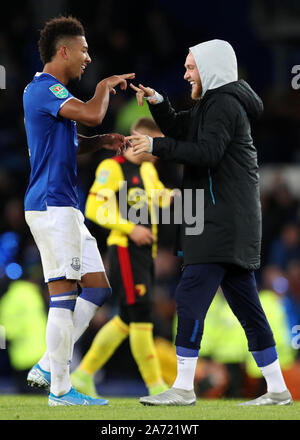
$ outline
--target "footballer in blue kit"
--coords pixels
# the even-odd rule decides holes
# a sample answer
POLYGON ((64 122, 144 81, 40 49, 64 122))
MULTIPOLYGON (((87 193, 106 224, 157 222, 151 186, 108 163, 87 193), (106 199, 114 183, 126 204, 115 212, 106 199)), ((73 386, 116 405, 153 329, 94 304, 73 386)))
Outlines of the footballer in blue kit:
POLYGON ((25 89, 23 97, 25 127, 29 152, 31 170, 29 183, 25 196, 25 218, 40 253, 45 281, 48 285, 50 297, 46 336, 47 351, 35 366, 29 371, 27 380, 30 385, 46 388, 50 391, 48 402, 50 406, 67 405, 107 405, 107 399, 95 399, 77 392, 71 385, 69 369, 75 342, 85 330, 97 310, 111 294, 111 289, 95 239, 90 233, 84 223, 84 217, 79 208, 77 185, 77 155, 88 153, 104 148, 120 152, 129 144, 124 136, 115 133, 98 135, 87 137, 77 133, 76 122, 89 126, 100 125, 107 111, 111 94, 115 94, 117 84, 124 91, 127 86, 127 80, 135 77, 134 73, 111 76, 100 81, 96 86, 94 95, 89 101, 84 102, 74 97, 66 87, 70 79, 80 79, 91 60, 83 26, 75 17, 61 17, 50 19, 40 33, 39 49, 44 68, 42 72, 37 73, 25 89), (78 290, 80 284, 80 295, 78 290))
POLYGON ((25 210, 43 211, 49 206, 68 206, 79 207, 78 196, 76 187, 77 177, 77 152, 78 144, 76 122, 59 116, 59 112, 63 105, 73 97, 66 87, 59 83, 56 78, 47 73, 37 73, 31 83, 26 87, 23 98, 25 117, 25 126, 29 148, 31 171, 30 182, 25 195, 25 210))

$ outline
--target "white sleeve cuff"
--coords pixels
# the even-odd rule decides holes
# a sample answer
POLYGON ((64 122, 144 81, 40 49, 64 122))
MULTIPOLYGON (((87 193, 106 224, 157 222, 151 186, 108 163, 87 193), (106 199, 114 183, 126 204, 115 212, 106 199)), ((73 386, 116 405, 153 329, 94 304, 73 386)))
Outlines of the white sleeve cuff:
POLYGON ((153 99, 157 101, 154 105, 158 104, 164 101, 164 100, 163 96, 154 90, 154 92, 155 92, 153 96, 146 97, 144 98, 148 101, 153 99))
POLYGON ((148 138, 150 142, 150 148, 149 153, 152 153, 153 149, 153 138, 147 135, 146 135, 148 138))

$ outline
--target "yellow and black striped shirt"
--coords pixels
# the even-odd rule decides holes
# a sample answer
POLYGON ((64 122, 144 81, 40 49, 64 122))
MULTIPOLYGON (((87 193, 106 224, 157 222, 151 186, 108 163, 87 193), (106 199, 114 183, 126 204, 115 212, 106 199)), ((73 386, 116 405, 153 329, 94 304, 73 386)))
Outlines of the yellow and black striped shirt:
MULTIPOLYGON (((135 219, 142 219, 142 225, 150 227, 155 238, 157 238, 158 219, 157 218, 157 206, 164 208, 170 205, 170 190, 166 189, 163 184, 159 179, 157 171, 154 165, 150 162, 144 162, 140 165, 135 164, 120 156, 110 159, 106 159, 99 164, 96 171, 95 180, 91 188, 87 199, 85 213, 87 218, 100 225, 111 230, 107 240, 108 246, 112 245, 116 245, 124 247, 128 247, 128 237, 137 222, 132 222, 129 212, 136 214, 135 219), (147 216, 139 215, 143 209, 147 216)), ((157 245, 155 240, 152 247, 152 257, 155 258, 157 249, 157 245)))

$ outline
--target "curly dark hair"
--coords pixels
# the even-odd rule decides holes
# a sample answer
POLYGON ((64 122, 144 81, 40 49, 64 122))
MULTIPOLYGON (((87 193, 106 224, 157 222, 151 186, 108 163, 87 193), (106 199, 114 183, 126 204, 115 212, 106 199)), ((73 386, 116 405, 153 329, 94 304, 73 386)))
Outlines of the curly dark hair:
POLYGON ((45 25, 40 34, 39 45, 39 50, 41 59, 44 64, 49 63, 54 55, 55 55, 57 48, 56 46, 58 41, 63 37, 81 36, 85 36, 85 32, 83 26, 79 20, 71 16, 59 16, 48 21, 45 25))

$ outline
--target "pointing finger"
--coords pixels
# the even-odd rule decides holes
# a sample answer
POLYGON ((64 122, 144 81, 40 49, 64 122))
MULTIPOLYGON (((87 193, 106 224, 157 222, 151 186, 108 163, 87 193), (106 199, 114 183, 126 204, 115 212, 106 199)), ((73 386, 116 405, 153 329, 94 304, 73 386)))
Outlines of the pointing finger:
POLYGON ((136 93, 136 95, 138 106, 143 106, 143 104, 144 92, 140 90, 136 93))
POLYGON ((154 94, 153 89, 149 88, 150 87, 145 87, 141 84, 139 84, 139 88, 144 91, 145 94, 149 95, 150 93, 154 94))
POLYGON ((130 86, 134 91, 139 92, 140 92, 140 89, 132 84, 131 82, 130 85, 130 86))
POLYGON ((131 79, 135 78, 135 73, 128 73, 130 74, 125 74, 117 75, 120 77, 124 79, 131 79))

